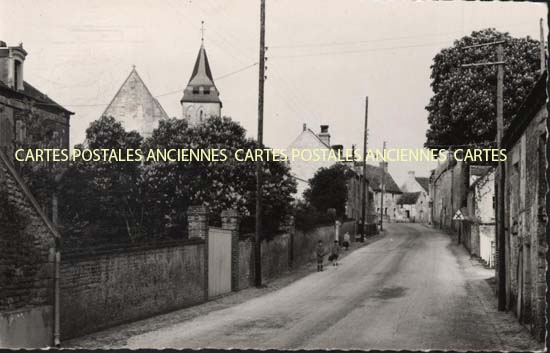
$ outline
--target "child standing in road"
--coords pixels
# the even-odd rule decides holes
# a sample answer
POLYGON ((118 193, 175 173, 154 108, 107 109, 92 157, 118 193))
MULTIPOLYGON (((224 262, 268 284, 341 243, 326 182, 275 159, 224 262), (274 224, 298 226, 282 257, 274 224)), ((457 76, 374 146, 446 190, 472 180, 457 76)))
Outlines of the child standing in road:
POLYGON ((335 240, 333 245, 331 249, 331 254, 329 258, 330 261, 332 262, 333 266, 337 266, 338 264, 337 260, 338 260, 340 250, 340 246, 339 245, 338 240, 335 240))
POLYGON ((323 271, 323 262, 325 254, 325 251, 322 240, 319 240, 318 243, 317 250, 316 248, 317 260, 317 270, 318 272, 323 271))

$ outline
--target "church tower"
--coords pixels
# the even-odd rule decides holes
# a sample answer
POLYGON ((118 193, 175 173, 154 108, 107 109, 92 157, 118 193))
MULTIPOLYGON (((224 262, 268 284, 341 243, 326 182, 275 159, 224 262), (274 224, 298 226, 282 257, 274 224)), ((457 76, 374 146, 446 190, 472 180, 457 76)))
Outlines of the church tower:
POLYGON ((200 124, 211 116, 221 116, 222 103, 219 97, 219 92, 215 86, 203 42, 201 45, 189 83, 185 89, 181 101, 183 116, 188 122, 189 126, 195 126, 200 124))

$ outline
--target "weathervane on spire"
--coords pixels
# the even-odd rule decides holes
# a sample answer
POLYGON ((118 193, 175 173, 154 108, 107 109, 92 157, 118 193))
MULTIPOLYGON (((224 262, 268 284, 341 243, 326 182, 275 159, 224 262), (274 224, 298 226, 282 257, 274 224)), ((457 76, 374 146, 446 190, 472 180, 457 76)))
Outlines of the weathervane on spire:
POLYGON ((204 21, 201 21, 201 43, 204 43, 204 21))

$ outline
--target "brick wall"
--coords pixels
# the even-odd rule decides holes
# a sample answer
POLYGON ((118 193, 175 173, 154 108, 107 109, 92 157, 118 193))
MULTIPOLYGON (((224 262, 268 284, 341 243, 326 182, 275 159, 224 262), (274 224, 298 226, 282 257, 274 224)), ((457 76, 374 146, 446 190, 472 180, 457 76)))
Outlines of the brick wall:
POLYGON ((201 239, 174 246, 146 249, 140 248, 91 256, 81 255, 64 255, 62 259, 61 274, 61 331, 63 339, 74 337, 108 327, 204 302, 207 283, 205 283, 205 244, 201 239))
POLYGON ((0 301, 0 346, 9 347, 41 347, 52 343, 53 323, 53 259, 56 234, 28 190, 24 185, 4 153, 0 150, 0 278, 1 290, 0 301))

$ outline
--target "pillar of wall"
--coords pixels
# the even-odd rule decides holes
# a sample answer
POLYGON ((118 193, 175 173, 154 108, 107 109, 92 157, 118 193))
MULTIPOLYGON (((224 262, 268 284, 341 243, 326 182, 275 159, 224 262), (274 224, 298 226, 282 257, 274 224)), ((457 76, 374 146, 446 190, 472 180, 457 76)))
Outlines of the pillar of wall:
POLYGON ((208 231, 208 209, 204 206, 190 206, 187 211, 188 223, 188 237, 191 239, 195 238, 206 239, 208 231))
POLYGON ((204 249, 204 301, 209 300, 208 291, 208 279, 209 265, 208 226, 208 207, 200 205, 202 206, 190 206, 187 211, 188 223, 188 235, 189 239, 201 239, 205 240, 204 249))
POLYGON ((233 209, 223 210, 221 214, 222 228, 223 229, 232 231, 231 232, 231 285, 232 291, 236 291, 239 290, 239 265, 240 261, 239 242, 239 231, 240 217, 238 211, 233 209))

